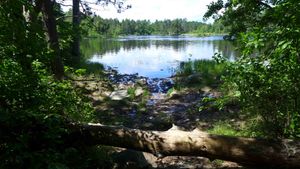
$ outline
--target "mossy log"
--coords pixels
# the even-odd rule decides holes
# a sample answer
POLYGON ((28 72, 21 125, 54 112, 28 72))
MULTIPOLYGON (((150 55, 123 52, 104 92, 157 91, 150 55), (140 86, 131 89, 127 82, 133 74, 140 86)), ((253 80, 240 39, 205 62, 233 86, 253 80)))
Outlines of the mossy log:
POLYGON ((236 162, 242 164, 260 166, 268 166, 274 168, 300 168, 300 140, 291 140, 287 139, 277 140, 272 140, 238 137, 233 137, 209 134, 196 129, 192 131, 183 131, 174 126, 170 129, 166 131, 147 131, 114 126, 106 126, 98 124, 71 124, 71 135, 72 141, 79 140, 81 143, 89 145, 95 145, 99 144, 127 148, 145 152, 149 152, 157 156, 198 156, 207 157, 211 159, 218 159, 236 162))

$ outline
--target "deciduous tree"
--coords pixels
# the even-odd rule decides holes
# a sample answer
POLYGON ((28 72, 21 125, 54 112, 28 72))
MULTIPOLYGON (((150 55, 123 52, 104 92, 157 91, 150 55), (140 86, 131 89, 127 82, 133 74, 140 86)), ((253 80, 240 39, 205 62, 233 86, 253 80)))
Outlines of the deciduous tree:
POLYGON ((230 36, 236 39, 242 54, 235 62, 228 63, 229 73, 225 80, 231 85, 231 89, 235 88, 234 92, 236 97, 243 106, 243 111, 258 116, 263 125, 260 129, 264 131, 266 135, 274 137, 300 137, 300 82, 300 45, 299 41, 300 35, 300 3, 296 0, 242 0, 238 1, 234 0, 230 0, 223 4, 222 0, 210 4, 209 9, 205 16, 208 17, 217 14, 224 23, 230 26, 230 36), (220 9, 224 9, 224 13, 218 13, 220 9))

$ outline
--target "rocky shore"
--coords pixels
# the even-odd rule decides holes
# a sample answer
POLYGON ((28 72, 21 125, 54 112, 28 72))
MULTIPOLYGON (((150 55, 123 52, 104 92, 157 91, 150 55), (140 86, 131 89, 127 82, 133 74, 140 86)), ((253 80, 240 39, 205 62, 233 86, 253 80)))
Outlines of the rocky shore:
MULTIPOLYGON (((217 121, 223 118, 223 112, 217 110, 213 108, 203 111, 198 108, 203 104, 201 100, 205 97, 218 97, 220 93, 207 86, 200 88, 187 88, 179 90, 174 89, 175 84, 178 79, 177 77, 159 79, 159 78, 154 79, 138 76, 138 74, 128 75, 129 74, 121 75, 112 69, 108 69, 105 74, 106 78, 101 78, 93 76, 81 78, 74 80, 74 84, 85 91, 86 95, 90 98, 97 113, 97 118, 99 123, 114 125, 122 125, 128 127, 149 130, 166 130, 175 125, 184 130, 191 130, 195 128, 199 128, 205 130, 211 127, 213 121, 217 121)), ((116 161, 116 168, 240 168, 242 167, 234 163, 226 162, 212 162, 208 159, 200 157, 177 157, 179 156, 159 158, 150 154, 121 149, 116 150, 113 156, 116 161)))

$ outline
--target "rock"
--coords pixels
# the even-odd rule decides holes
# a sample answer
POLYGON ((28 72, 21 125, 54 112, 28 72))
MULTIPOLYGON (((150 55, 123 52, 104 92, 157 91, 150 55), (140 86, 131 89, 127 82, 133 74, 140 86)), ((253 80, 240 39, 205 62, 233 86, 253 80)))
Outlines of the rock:
POLYGON ((100 105, 101 105, 105 98, 101 96, 92 96, 91 99, 93 99, 93 105, 94 107, 100 105))
POLYGON ((97 83, 95 82, 89 82, 88 84, 87 82, 86 88, 87 90, 92 91, 99 89, 98 88, 97 83))
POLYGON ((147 85, 150 91, 150 92, 155 93, 165 93, 171 88, 174 86, 174 83, 172 79, 166 78, 168 79, 162 78, 154 78, 152 79, 148 79, 147 81, 147 85))
POLYGON ((206 86, 202 88, 201 87, 201 91, 205 93, 209 93, 212 89, 210 87, 206 86))
POLYGON ((112 155, 113 161, 117 163, 117 167, 116 168, 128 169, 149 168, 156 167, 155 161, 157 160, 155 156, 152 155, 152 156, 147 153, 145 153, 128 149, 121 152, 117 153, 116 153, 112 155))
POLYGON ((138 87, 135 91, 135 96, 137 97, 143 94, 144 93, 144 89, 143 91, 142 87, 138 87))
POLYGON ((142 124, 142 128, 150 128, 154 127, 153 123, 147 122, 142 124))
POLYGON ((110 100, 116 100, 117 101, 118 100, 122 100, 130 96, 128 95, 127 90, 118 90, 113 92, 112 92, 109 97, 112 99, 110 100))
POLYGON ((105 91, 101 94, 103 94, 103 96, 107 97, 111 97, 110 96, 112 93, 113 92, 105 91))
POLYGON ((157 168, 157 162, 156 164, 157 158, 157 157, 150 153, 143 152, 143 155, 145 159, 148 163, 149 164, 154 168, 157 168))
POLYGON ((136 83, 143 86, 146 85, 147 85, 147 79, 145 78, 142 78, 138 79, 136 83))
POLYGON ((202 81, 202 75, 199 73, 194 73, 196 74, 189 75, 186 80, 188 84, 189 83, 198 83, 202 81))
POLYGON ((180 95, 177 90, 173 89, 169 94, 169 99, 176 99, 180 98, 180 95))
POLYGON ((117 86, 117 87, 119 90, 123 90, 127 89, 127 86, 124 84, 122 83, 117 86))
POLYGON ((97 90, 93 92, 92 95, 93 96, 100 96, 101 95, 101 91, 99 90, 97 90))
POLYGON ((94 100, 95 101, 104 101, 105 97, 101 96, 97 95, 99 96, 91 96, 90 98, 94 100))
POLYGON ((80 87, 83 88, 81 87, 85 87, 85 83, 81 81, 76 81, 75 84, 80 87))

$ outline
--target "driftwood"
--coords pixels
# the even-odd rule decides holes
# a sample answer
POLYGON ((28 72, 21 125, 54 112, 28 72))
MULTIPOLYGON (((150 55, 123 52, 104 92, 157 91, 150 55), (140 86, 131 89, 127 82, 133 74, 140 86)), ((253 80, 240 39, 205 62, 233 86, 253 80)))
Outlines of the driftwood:
POLYGON ((147 131, 122 127, 110 126, 106 126, 98 124, 85 124, 87 125, 72 124, 71 127, 72 131, 70 137, 72 141, 79 140, 84 144, 93 145, 99 144, 127 148, 145 152, 149 152, 157 156, 198 156, 207 157, 211 159, 219 159, 236 162, 241 164, 261 166, 267 166, 279 168, 300 168, 300 140, 291 140, 287 139, 279 140, 270 140, 239 137, 233 137, 209 134, 196 129, 189 132, 180 130, 175 126, 166 131, 147 131))

